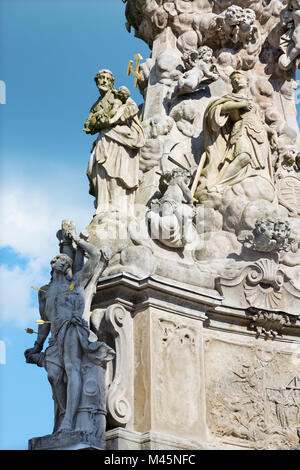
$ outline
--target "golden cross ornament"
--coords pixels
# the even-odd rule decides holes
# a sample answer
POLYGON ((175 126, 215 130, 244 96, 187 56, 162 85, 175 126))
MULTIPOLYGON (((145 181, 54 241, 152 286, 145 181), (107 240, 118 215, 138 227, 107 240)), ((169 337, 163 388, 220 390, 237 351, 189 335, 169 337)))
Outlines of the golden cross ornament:
POLYGON ((130 60, 128 66, 127 71, 127 75, 130 76, 131 74, 132 73, 135 77, 134 86, 136 89, 138 80, 141 80, 142 78, 141 74, 139 72, 140 62, 143 58, 139 53, 134 55, 134 59, 136 60, 136 67, 134 70, 133 65, 134 60, 130 60))

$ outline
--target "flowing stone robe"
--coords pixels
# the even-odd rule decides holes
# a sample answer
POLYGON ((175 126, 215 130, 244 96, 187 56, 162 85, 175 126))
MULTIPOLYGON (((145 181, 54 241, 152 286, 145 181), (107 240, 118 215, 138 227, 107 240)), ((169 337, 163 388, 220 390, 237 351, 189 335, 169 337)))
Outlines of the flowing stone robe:
POLYGON ((221 192, 227 187, 231 187, 242 182, 248 178, 259 176, 270 183, 266 185, 273 192, 272 188, 274 188, 270 146, 266 127, 254 105, 250 111, 242 110, 236 110, 239 114, 240 119, 234 122, 230 117, 230 113, 225 115, 221 114, 222 106, 229 101, 244 101, 245 97, 240 97, 233 94, 225 96, 210 103, 204 115, 204 125, 203 125, 206 156, 206 165, 202 175, 206 177, 206 187, 209 191, 215 188, 221 192), (240 154, 248 154, 250 158, 249 163, 237 169, 235 173, 228 176, 227 171, 233 161, 238 158, 240 154))
POLYGON ((122 106, 127 119, 122 124, 122 114, 117 124, 111 127, 100 131, 90 158, 87 173, 90 183, 90 194, 96 198, 95 204, 96 210, 96 214, 104 213, 108 211, 115 211, 132 216, 134 215, 134 193, 138 186, 139 170, 139 161, 137 152, 139 148, 143 147, 145 141, 143 129, 137 117, 138 107, 132 99, 128 98, 126 104, 122 106))

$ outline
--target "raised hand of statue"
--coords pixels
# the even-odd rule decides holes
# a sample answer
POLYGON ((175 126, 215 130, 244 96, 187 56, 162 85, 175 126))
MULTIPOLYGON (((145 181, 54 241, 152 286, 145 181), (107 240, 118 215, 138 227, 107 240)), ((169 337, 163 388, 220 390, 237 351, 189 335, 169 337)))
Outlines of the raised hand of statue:
POLYGON ((76 242, 77 242, 79 238, 76 232, 76 230, 75 225, 73 221, 65 220, 62 223, 62 231, 65 237, 70 238, 76 242))

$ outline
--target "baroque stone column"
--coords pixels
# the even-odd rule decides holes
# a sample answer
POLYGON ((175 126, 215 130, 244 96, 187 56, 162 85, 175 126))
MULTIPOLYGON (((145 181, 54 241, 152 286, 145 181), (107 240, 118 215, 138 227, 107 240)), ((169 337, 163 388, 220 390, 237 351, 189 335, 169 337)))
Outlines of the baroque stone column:
POLYGON ((139 86, 144 103, 140 109, 130 97, 130 90, 116 83, 112 72, 103 68, 94 76, 100 96, 91 109, 84 127, 85 132, 98 135, 89 161, 88 174, 96 211, 91 222, 79 237, 67 228, 60 247, 64 255, 51 260, 55 276, 40 291, 40 308, 43 321, 36 344, 25 353, 27 362, 45 366, 56 400, 54 432, 43 441, 31 440, 33 448, 60 448, 61 435, 88 445, 80 431, 85 430, 92 438, 88 444, 103 450, 105 436, 107 449, 289 449, 297 445, 297 428, 300 424, 300 147, 294 98, 296 70, 299 66, 299 5, 293 0, 284 5, 278 0, 123 0, 126 6, 127 29, 146 42, 152 51, 140 67, 139 86), (51 328, 53 344, 43 354, 42 347, 51 328), (80 362, 72 350, 74 343, 85 358, 80 362), (78 383, 83 382, 81 396, 72 384, 78 383), (70 356, 76 367, 70 367, 70 356))
MULTIPOLYGON (((119 427, 116 420, 110 421, 110 410, 108 406, 108 421, 113 429, 107 431, 107 449, 190 449, 209 448, 208 439, 209 435, 206 420, 204 361, 203 323, 206 319, 205 312, 207 306, 200 302, 207 298, 195 290, 155 277, 139 281, 130 275, 120 274, 100 280, 94 302, 96 307, 93 311, 93 323, 99 317, 104 297, 107 304, 115 299, 114 310, 123 311, 122 318, 128 317, 124 340, 120 348, 116 350, 116 362, 112 377, 122 369, 123 375, 118 381, 118 386, 115 390, 115 400, 121 399, 127 412, 124 420, 119 420, 119 427)), ((101 328, 105 335, 110 336, 110 328, 107 324, 101 328)), ((108 400, 114 383, 113 379, 108 388, 108 400)), ((211 304, 219 303, 217 299, 206 299, 211 304)))

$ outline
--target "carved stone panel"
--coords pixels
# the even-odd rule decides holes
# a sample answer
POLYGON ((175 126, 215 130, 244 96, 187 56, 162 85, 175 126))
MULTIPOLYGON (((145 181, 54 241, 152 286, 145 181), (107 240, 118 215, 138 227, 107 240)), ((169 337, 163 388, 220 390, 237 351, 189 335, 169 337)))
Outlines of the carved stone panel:
POLYGON ((258 449, 288 449, 296 445, 297 439, 296 429, 300 422, 300 384, 299 379, 300 349, 299 345, 291 344, 280 350, 277 345, 266 343, 259 340, 250 344, 245 341, 238 343, 231 339, 211 338, 206 341, 206 371, 207 389, 208 425, 213 434, 222 444, 231 444, 242 447, 258 449))
POLYGON ((186 403, 195 403, 200 385, 200 371, 197 366, 199 360, 197 356, 199 349, 199 342, 197 337, 198 331, 190 326, 187 322, 177 322, 162 316, 155 319, 153 323, 154 331, 153 337, 155 354, 154 361, 158 386, 155 393, 156 397, 154 404, 154 418, 156 421, 160 420, 167 423, 169 420, 169 425, 178 426, 178 410, 180 410, 180 414, 183 426, 193 427, 197 427, 197 423, 200 419, 198 408, 193 406, 186 406, 186 403), (192 376, 195 381, 194 384, 191 380, 192 376))
POLYGON ((139 313, 135 319, 136 368, 135 387, 135 396, 140 406, 135 410, 145 417, 140 421, 138 430, 143 431, 150 422, 152 430, 180 436, 197 441, 204 439, 206 434, 203 369, 201 365, 203 360, 202 347, 202 322, 170 313, 150 309, 145 319, 145 312, 139 313), (148 335, 144 329, 148 328, 148 335))
POLYGON ((216 281, 216 287, 219 293, 223 295, 226 299, 230 299, 231 306, 246 308, 253 307, 257 309, 277 309, 293 315, 297 318, 299 312, 298 301, 300 297, 300 292, 296 284, 291 281, 291 278, 286 269, 283 265, 277 263, 272 259, 262 258, 255 262, 241 263, 242 267, 224 276, 220 276, 216 281))

